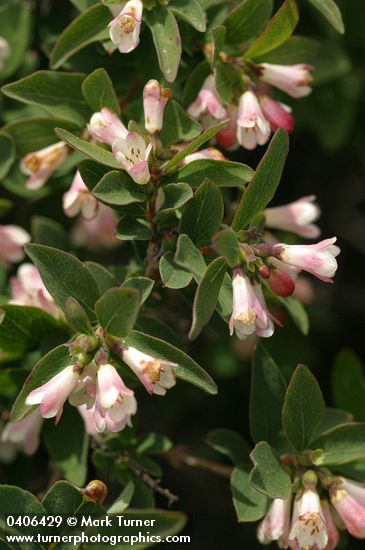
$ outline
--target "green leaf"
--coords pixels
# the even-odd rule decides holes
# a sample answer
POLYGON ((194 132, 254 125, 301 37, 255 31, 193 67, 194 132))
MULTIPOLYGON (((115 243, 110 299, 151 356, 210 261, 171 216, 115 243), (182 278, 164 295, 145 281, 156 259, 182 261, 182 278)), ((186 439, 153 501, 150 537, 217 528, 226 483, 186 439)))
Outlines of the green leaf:
POLYGON ((234 465, 238 465, 247 462, 247 458, 249 453, 249 447, 246 441, 237 433, 231 430, 225 429, 216 429, 211 431, 207 435, 207 443, 218 452, 228 457, 234 465))
POLYGON ((172 100, 168 102, 168 103, 165 109, 163 121, 163 127, 160 134, 161 141, 166 148, 176 143, 184 141, 189 141, 197 137, 201 133, 202 129, 201 125, 192 117, 186 113, 176 101, 172 100))
POLYGON ((21 0, 13 0, 10 2, 2 3, 0 10, 0 36, 7 40, 10 46, 10 55, 4 61, 0 70, 0 80, 4 81, 15 72, 24 61, 26 50, 30 41, 31 31, 31 10, 28 4, 21 0))
POLYGON ((52 116, 68 120, 82 127, 90 117, 91 112, 81 92, 81 86, 85 77, 83 74, 75 73, 64 73, 52 71, 41 70, 12 83, 8 84, 2 88, 2 92, 7 96, 21 102, 39 107, 43 109, 52 116))
POLYGON ((74 297, 85 309, 90 319, 93 318, 93 310, 95 302, 99 297, 99 291, 95 280, 86 268, 86 266, 76 258, 70 254, 47 246, 35 244, 30 244, 25 247, 26 252, 38 269, 45 285, 52 296, 63 310, 65 307, 67 298, 70 296, 74 297))
POLYGON ((226 120, 214 126, 210 127, 183 149, 179 152, 167 162, 163 169, 164 173, 166 175, 174 170, 181 161, 187 156, 199 149, 202 145, 208 141, 221 130, 226 126, 228 121, 226 120))
POLYGON ((344 23, 342 17, 341 12, 334 0, 308 0, 325 18, 335 29, 339 34, 344 34, 345 30, 344 23))
POLYGON ((107 511, 108 514, 120 514, 128 508, 133 496, 135 489, 135 485, 133 481, 129 481, 123 489, 120 494, 107 511))
POLYGON ((122 287, 134 288, 139 291, 140 297, 141 305, 146 301, 152 291, 155 281, 147 277, 141 276, 135 276, 127 279, 123 282, 122 287))
POLYGON ((206 178, 220 187, 238 187, 243 188, 246 183, 253 178, 254 172, 249 166, 241 163, 222 160, 214 160, 202 159, 190 162, 181 168, 173 175, 174 179, 186 182, 194 188, 198 187, 202 182, 206 178))
POLYGON ((217 394, 217 389, 216 385, 210 376, 191 358, 179 349, 164 341, 140 332, 132 331, 125 340, 126 344, 133 347, 158 359, 163 359, 177 364, 176 373, 177 377, 198 387, 211 394, 217 394))
POLYGON ((245 54, 245 58, 250 59, 254 59, 259 56, 278 47, 290 37, 294 30, 299 20, 299 13, 295 0, 285 0, 285 1, 280 8, 275 14, 269 23, 263 31, 247 50, 245 54))
POLYGON ((194 67, 188 77, 185 84, 182 95, 181 102, 184 109, 188 108, 189 105, 194 101, 198 94, 202 86, 204 81, 208 76, 211 72, 210 62, 209 64, 208 61, 204 60, 194 67))
POLYGON ((107 39, 109 37, 108 28, 108 24, 112 18, 111 14, 107 7, 100 4, 96 4, 84 12, 71 22, 71 24, 62 32, 57 41, 52 52, 50 61, 52 69, 56 69, 63 65, 65 61, 75 54, 80 50, 91 43, 107 39))
POLYGON ((312 62, 316 58, 320 48, 320 43, 315 40, 309 38, 297 36, 292 36, 283 44, 273 50, 255 58, 255 63, 262 63, 264 62, 276 64, 290 65, 291 64, 312 62))
POLYGON ((99 2, 99 0, 71 0, 71 1, 80 11, 84 11, 93 5, 99 2))
POLYGON ((224 103, 230 104, 234 99, 239 97, 243 90, 243 83, 242 70, 234 65, 218 60, 215 66, 215 70, 214 71, 216 88, 224 103))
POLYGON ((25 404, 25 401, 30 392, 44 384, 62 370, 75 362, 74 358, 70 356, 68 349, 66 345, 61 345, 52 350, 39 361, 28 377, 20 393, 13 406, 11 413, 11 420, 15 422, 20 421, 29 412, 35 408, 25 404))
POLYGON ((207 268, 198 286, 195 296, 193 307, 193 318, 191 328, 189 333, 189 337, 192 341, 199 335, 201 331, 211 318, 215 309, 220 291, 226 271, 226 261, 222 258, 215 258, 207 268))
POLYGON ((118 223, 116 237, 121 240, 149 240, 152 236, 152 231, 150 223, 145 219, 137 219, 133 217, 129 216, 123 216, 118 223))
POLYGON ((103 296, 96 302, 95 309, 98 320, 107 333, 120 338, 124 338, 132 329, 135 323, 138 314, 141 301, 140 298, 140 292, 133 288, 114 288, 107 290, 103 296))
POLYGON ((275 446, 278 440, 282 425, 281 414, 286 392, 286 384, 283 376, 273 359, 262 345, 259 344, 253 356, 251 388, 250 397, 250 431, 252 439, 256 443, 263 440, 275 446))
POLYGON ((322 420, 324 415, 325 407, 323 396, 318 383, 307 367, 299 365, 295 371, 289 384, 285 398, 282 414, 283 427, 286 435, 289 441, 294 448, 299 451, 305 450, 310 442, 312 437, 322 420))
POLYGON ((163 202, 157 214, 155 219, 159 221, 168 215, 173 214, 176 210, 181 208, 185 204, 193 197, 193 192, 191 188, 188 184, 184 183, 172 183, 161 187, 159 191, 163 197, 163 202))
POLYGON ((197 247, 209 243, 211 238, 220 228, 224 211, 223 199, 219 188, 209 180, 205 180, 196 191, 193 198, 184 209, 180 224, 180 232, 188 235, 197 247))
POLYGON ((189 285, 192 279, 192 274, 184 269, 181 269, 174 261, 174 253, 169 251, 164 254, 161 258, 159 265, 159 269, 161 277, 162 282, 165 287, 175 289, 179 289, 184 288, 189 285))
POLYGON ((343 410, 338 409, 329 407, 326 407, 323 419, 321 423, 318 427, 315 435, 316 437, 329 430, 339 425, 339 424, 343 424, 348 423, 353 421, 353 415, 343 410))
POLYGON ((35 243, 53 247, 62 250, 69 250, 70 246, 68 235, 64 227, 60 224, 52 219, 41 216, 34 216, 31 220, 31 230, 32 238, 35 243))
POLYGON ((104 294, 107 290, 113 287, 119 286, 119 282, 115 276, 105 267, 95 262, 84 262, 87 268, 96 281, 99 288, 100 294, 104 294))
POLYGON ((212 35, 213 49, 211 60, 211 64, 212 68, 214 68, 224 47, 226 32, 226 28, 221 25, 212 29, 211 34, 212 35))
POLYGON ((6 133, 1 131, 0 134, 0 181, 6 176, 15 160, 15 147, 14 142, 11 136, 6 133))
POLYGON ((212 240, 215 248, 216 252, 223 257, 229 266, 233 268, 237 266, 239 257, 239 250, 240 252, 239 243, 237 237, 233 231, 229 227, 228 229, 224 229, 217 233, 212 240))
POLYGON ((89 319, 85 311, 76 299, 71 296, 67 298, 65 305, 65 316, 67 321, 76 332, 88 334, 92 334, 93 332, 89 319))
POLYGON ((265 441, 261 441, 256 446, 250 455, 254 467, 250 474, 250 483, 260 492, 272 499, 278 498, 283 499, 288 499, 291 492, 291 480, 290 476, 284 467, 277 452, 265 441))
POLYGON ((281 177, 289 147, 289 141, 286 133, 280 129, 275 133, 265 154, 259 164, 253 177, 244 194, 237 210, 231 227, 236 231, 246 228, 253 219, 264 209, 274 196, 281 177))
MULTIPOLYGON (((77 514, 86 516, 91 515, 95 517, 101 514, 105 515, 105 511, 99 507, 96 503, 83 495, 82 491, 65 481, 58 481, 48 491, 42 501, 42 504, 45 508, 48 514, 53 516, 62 515, 67 517, 71 515, 76 516, 77 514)), ((68 530, 67 524, 63 523, 58 530, 61 532, 68 530)), ((65 549, 70 546, 62 545, 61 548, 65 549)))
POLYGON ((174 14, 179 18, 187 22, 197 30, 201 32, 205 32, 206 28, 206 16, 198 0, 170 0, 169 7, 174 14))
POLYGON ((99 200, 107 205, 118 206, 123 206, 137 202, 142 202, 146 201, 146 194, 142 187, 137 185, 125 172, 119 171, 111 171, 104 175, 96 186, 92 190, 92 194, 99 200))
MULTIPOLYGON (((0 485, 0 526, 3 531, 13 534, 16 533, 26 533, 28 536, 32 534, 36 536, 37 531, 37 527, 31 525, 23 525, 12 527, 7 526, 5 519, 7 516, 12 515, 18 517, 21 515, 41 516, 45 514, 45 509, 35 496, 29 492, 17 487, 9 485, 0 485)), ((38 544, 34 544, 34 548, 43 548, 38 544)))
POLYGON ((146 453, 149 454, 159 454, 164 453, 168 451, 172 448, 172 444, 171 440, 166 437, 156 433, 152 432, 144 436, 142 436, 139 441, 136 451, 137 453, 142 454, 146 453))
POLYGON ((311 444, 311 449, 321 449, 325 452, 320 465, 328 466, 333 465, 338 465, 365 459, 365 423, 349 423, 343 424, 324 433, 319 437, 314 440, 311 444))
POLYGON ((202 256, 189 237, 185 234, 181 234, 178 239, 177 243, 176 252, 174 258, 174 262, 179 266, 193 274, 194 278, 199 282, 204 273, 206 268, 206 264, 202 256))
POLYGON ((80 164, 78 165, 78 169, 85 184, 90 192, 93 190, 104 176, 109 173, 109 169, 104 165, 98 163, 93 160, 82 160, 80 164))
POLYGON ((295 324, 298 328, 304 335, 308 335, 309 329, 309 318, 307 313, 302 303, 298 299, 293 296, 290 296, 285 298, 277 296, 276 297, 284 307, 285 307, 292 318, 295 324))
POLYGON ((60 331, 60 325, 52 316, 40 309, 33 307, 7 304, 1 306, 0 313, 0 320, 1 324, 0 333, 0 346, 1 354, 13 359, 21 357, 28 351, 38 348, 43 339, 51 333, 56 333, 60 331))
POLYGON ((266 496, 256 490, 251 484, 249 480, 249 473, 245 470, 243 466, 238 466, 233 471, 231 477, 231 487, 233 502, 237 516, 237 520, 240 522, 252 522, 260 520, 265 515, 268 505, 268 500, 266 496))
POLYGON ((271 14, 273 5, 271 0, 243 0, 229 15, 224 22, 226 29, 226 40, 227 44, 235 44, 247 42, 261 33, 269 19, 271 14))
POLYGON ((87 467, 88 447, 89 437, 85 430, 84 422, 76 408, 71 406, 65 406, 59 423, 55 425, 51 422, 46 422, 43 431, 43 435, 46 447, 51 459, 54 463, 61 471, 66 480, 77 485, 81 486, 85 484, 87 477, 87 467))
POLYGON ((112 153, 96 145, 83 140, 64 129, 60 128, 56 128, 56 135, 62 140, 70 145, 70 146, 84 154, 88 157, 100 163, 110 167, 114 169, 121 169, 120 165, 113 157, 112 153))
POLYGON ((174 16, 171 10, 157 0, 156 4, 151 11, 146 11, 144 15, 144 19, 151 31, 161 71, 168 82, 174 82, 178 71, 181 55, 181 40, 178 27, 174 16))
POLYGON ((107 108, 119 115, 121 111, 117 96, 113 86, 113 84, 107 72, 102 68, 98 68, 86 77, 82 85, 82 92, 88 104, 94 112, 98 112, 103 108, 107 108))
POLYGON ((334 402, 336 406, 353 414, 356 420, 365 420, 365 378, 362 364, 360 360, 354 353, 349 350, 343 350, 337 355, 332 373, 331 383, 334 402))

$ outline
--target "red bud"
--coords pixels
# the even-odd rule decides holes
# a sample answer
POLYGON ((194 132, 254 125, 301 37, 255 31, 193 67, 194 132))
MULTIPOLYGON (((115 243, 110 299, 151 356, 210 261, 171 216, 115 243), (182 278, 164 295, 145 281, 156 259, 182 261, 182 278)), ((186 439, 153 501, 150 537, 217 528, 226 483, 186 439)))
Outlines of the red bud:
POLYGON ((295 289, 295 283, 293 279, 285 272, 277 269, 271 269, 270 276, 268 279, 268 283, 272 291, 278 296, 287 297, 292 295, 295 289))

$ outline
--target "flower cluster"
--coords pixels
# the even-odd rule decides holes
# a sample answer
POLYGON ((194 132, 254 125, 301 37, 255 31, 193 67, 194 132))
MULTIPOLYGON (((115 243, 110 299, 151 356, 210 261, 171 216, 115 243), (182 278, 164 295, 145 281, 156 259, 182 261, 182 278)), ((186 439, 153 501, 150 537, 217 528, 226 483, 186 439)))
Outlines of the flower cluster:
POLYGON ((251 150, 258 145, 264 145, 269 139, 272 131, 282 128, 290 133, 294 126, 294 119, 288 106, 272 98, 270 85, 295 98, 305 97, 311 92, 310 83, 312 79, 310 73, 314 68, 308 65, 300 64, 289 66, 264 63, 256 66, 251 65, 242 67, 244 72, 242 93, 235 103, 225 106, 217 91, 214 76, 210 74, 206 79, 194 102, 190 105, 188 112, 201 121, 204 127, 208 127, 220 120, 229 120, 227 127, 219 132, 216 137, 218 144, 229 150, 235 149, 240 145, 246 149, 251 150))
MULTIPOLYGON (((295 289, 295 279, 302 270, 310 273, 325 282, 331 282, 337 268, 336 257, 341 250, 335 245, 336 237, 326 239, 315 244, 305 245, 289 245, 284 243, 276 242, 272 235, 262 236, 254 230, 243 233, 240 245, 240 265, 235 268, 232 281, 233 291, 233 310, 229 325, 231 334, 235 333, 241 340, 252 334, 264 337, 269 337, 273 334, 275 321, 266 304, 262 288, 263 284, 267 285, 277 296, 286 297, 292 295, 295 289)), ((264 211, 266 227, 292 232, 298 235, 313 238, 319 235, 319 228, 313 223, 319 215, 319 209, 314 202, 315 197, 309 196, 284 206, 268 208, 264 211)))
POLYGON ((359 539, 365 539, 365 485, 342 477, 335 477, 328 475, 328 472, 308 470, 301 478, 301 487, 294 496, 285 500, 279 499, 274 499, 265 517, 259 525, 257 535, 260 542, 265 545, 275 540, 280 548, 290 548, 294 550, 334 550, 339 544, 341 539, 340 531, 346 529, 350 534, 359 539), (318 488, 318 479, 321 483, 318 488))

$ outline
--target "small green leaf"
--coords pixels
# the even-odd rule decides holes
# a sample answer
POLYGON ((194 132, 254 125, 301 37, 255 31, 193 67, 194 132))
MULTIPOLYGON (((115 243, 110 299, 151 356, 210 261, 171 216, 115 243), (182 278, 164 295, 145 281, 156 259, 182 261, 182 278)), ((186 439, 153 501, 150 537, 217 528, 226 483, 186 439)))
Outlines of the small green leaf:
POLYGON ((159 264, 159 269, 162 281, 164 286, 168 288, 177 289, 184 288, 189 285, 192 279, 192 274, 188 271, 179 267, 174 261, 174 254, 171 252, 166 252, 162 257, 159 264))
POLYGON ((217 389, 216 385, 210 376, 191 358, 179 349, 162 340, 137 331, 132 331, 125 340, 126 344, 133 347, 158 359, 164 359, 172 362, 178 365, 175 372, 177 377, 198 387, 211 394, 217 394, 217 389))
POLYGON ((67 321, 76 332, 88 334, 92 334, 93 332, 89 319, 85 311, 76 299, 71 296, 67 298, 65 305, 65 316, 67 321))
POLYGON ((284 307, 285 307, 292 318, 295 324, 301 332, 305 335, 307 335, 309 331, 309 318, 307 313, 302 303, 298 299, 293 296, 290 296, 285 298, 277 296, 276 297, 284 307))
POLYGON ((147 277, 139 276, 134 276, 136 277, 131 277, 127 279, 123 282, 122 287, 134 288, 139 291, 140 295, 141 305, 146 301, 152 291, 155 281, 147 277))
POLYGON ((98 68, 86 77, 82 85, 82 92, 88 104, 94 112, 98 112, 103 108, 107 108, 119 115, 121 111, 117 96, 113 86, 113 84, 107 72, 102 68, 98 68))
POLYGON ((265 441, 261 441, 256 446, 250 455, 254 467, 250 474, 250 483, 260 492, 272 499, 280 498, 281 499, 287 499, 291 491, 291 480, 290 476, 284 467, 277 452, 265 441))
POLYGON ((221 25, 212 29, 211 34, 212 35, 213 49, 211 61, 212 68, 214 68, 224 47, 226 32, 226 28, 221 25))
POLYGON ((170 0, 169 7, 174 14, 179 18, 187 22, 197 30, 201 32, 205 32, 206 28, 206 16, 198 0, 170 0))
POLYGON ((174 82, 178 71, 181 55, 181 40, 178 27, 172 11, 163 4, 157 0, 155 5, 151 11, 146 11, 144 17, 145 21, 151 31, 158 58, 161 71, 168 82, 174 82))
POLYGON ((144 436, 142 436, 139 440, 136 450, 137 453, 142 454, 146 453, 149 454, 159 454, 164 453, 170 450, 172 446, 171 440, 166 437, 156 433, 152 432, 144 436))
MULTIPOLYGON (((45 509, 35 496, 29 492, 14 486, 8 485, 0 485, 0 515, 2 519, 0 523, 2 531, 4 531, 12 534, 17 533, 25 533, 28 535, 34 535, 35 538, 37 533, 37 528, 30 523, 25 522, 18 526, 9 528, 5 520, 7 516, 12 515, 18 517, 22 515, 41 516, 45 514, 45 509)), ((32 543, 32 546, 37 549, 43 547, 41 545, 32 543)), ((12 546, 12 548, 18 548, 18 546, 16 547, 12 546)), ((25 544, 21 547, 24 548, 25 544)))
POLYGON ((15 160, 15 147, 14 142, 11 136, 5 132, 0 131, 0 181, 6 176, 15 160))
POLYGON ((176 252, 174 258, 174 262, 179 266, 193 274, 195 279, 199 282, 204 273, 206 268, 206 264, 202 256, 189 237, 185 234, 181 234, 177 242, 176 252))
POLYGON ((117 228, 116 238, 123 240, 149 240, 152 235, 152 231, 150 223, 145 219, 132 217, 127 215, 122 217, 119 222, 117 228))
POLYGON ((249 480, 249 474, 243 466, 238 466, 233 471, 231 477, 231 487, 233 502, 237 516, 237 520, 240 522, 252 522, 260 520, 266 513, 268 505, 268 500, 266 496, 256 490, 251 484, 249 480))
POLYGON ((104 165, 98 163, 93 160, 82 160, 80 164, 78 165, 78 169, 85 184, 89 191, 91 192, 97 185, 104 176, 109 173, 109 169, 104 165))
POLYGON ((120 338, 124 338, 132 329, 137 318, 141 301, 140 298, 140 292, 133 288, 114 288, 107 290, 105 294, 96 302, 95 309, 98 320, 107 333, 120 338))
POLYGON ((172 183, 166 185, 160 189, 164 197, 162 205, 159 210, 157 214, 155 219, 159 221, 164 218, 164 217, 173 213, 178 209, 185 205, 193 196, 193 192, 191 187, 185 183, 172 183))
POLYGON ((137 185, 125 172, 119 171, 111 171, 104 175, 96 186, 92 190, 92 194, 99 200, 107 205, 116 206, 123 206, 137 202, 142 202, 146 201, 146 194, 142 187, 137 185))
POLYGON ((135 489, 135 485, 133 481, 129 481, 120 494, 107 511, 108 514, 120 514, 128 508, 133 496, 135 489))
POLYGON ((186 113, 176 101, 172 100, 168 102, 168 103, 165 109, 163 121, 163 127, 160 134, 161 141, 166 148, 179 142, 185 141, 189 141, 197 137, 201 133, 202 129, 201 125, 196 120, 186 113))
POLYGON ((40 107, 52 116, 68 120, 82 127, 90 117, 91 112, 81 92, 81 87, 85 77, 83 74, 75 73, 64 73, 53 71, 41 70, 12 83, 8 84, 2 88, 3 93, 7 96, 18 101, 35 106, 40 107))
POLYGON ((295 371, 289 384, 285 398, 282 414, 283 427, 286 435, 289 441, 294 448, 299 451, 305 450, 308 446, 314 433, 323 419, 325 408, 324 400, 318 383, 307 367, 299 365, 295 371))
POLYGON ((333 369, 331 383, 334 400, 336 406, 353 414, 355 420, 365 420, 365 377, 363 367, 361 361, 354 353, 349 350, 343 350, 337 355, 333 369))
POLYGON ((264 62, 268 63, 288 65, 292 64, 313 62, 316 58, 321 46, 320 43, 315 40, 309 38, 298 36, 292 36, 283 44, 273 50, 255 58, 255 63, 259 64, 264 62))
POLYGON ((311 449, 322 449, 324 452, 323 460, 321 461, 321 465, 327 466, 344 464, 361 460, 365 460, 365 423, 350 423, 340 425, 324 433, 319 437, 314 440, 311 444, 311 449))
POLYGON ((70 246, 69 238, 67 232, 63 226, 54 220, 41 216, 34 216, 31 220, 31 232, 33 240, 35 243, 53 247, 62 250, 69 250, 70 246))
POLYGON ((344 34, 345 30, 344 23, 342 17, 341 12, 334 0, 308 0, 326 19, 335 29, 339 34, 344 34))
POLYGON ((42 245, 34 244, 30 244, 25 247, 26 252, 38 269, 41 275, 42 279, 48 290, 58 304, 64 310, 67 298, 72 295, 85 309, 89 317, 93 319, 93 310, 95 302, 99 297, 99 291, 95 280, 87 270, 85 265, 72 255, 57 249, 42 245))
POLYGON ((53 69, 57 69, 64 64, 64 62, 80 50, 91 43, 107 39, 109 37, 108 28, 108 24, 112 18, 111 14, 107 7, 100 4, 91 7, 76 18, 71 23, 62 33, 59 37, 53 49, 50 62, 53 69))
POLYGON ((353 415, 343 410, 338 409, 329 407, 326 407, 323 419, 321 423, 318 427, 316 431, 315 436, 317 437, 323 433, 341 424, 346 424, 353 421, 353 415))
POLYGON ((278 47, 290 37, 299 21, 299 14, 297 5, 295 0, 285 0, 285 1, 276 13, 263 31, 251 45, 245 54, 245 58, 250 59, 254 59, 259 56, 278 47))
POLYGON ((210 431, 207 435, 207 443, 218 452, 228 457, 234 465, 238 465, 247 462, 249 451, 249 447, 246 441, 237 433, 231 430, 225 429, 217 429, 210 431))
POLYGON ((218 60, 214 70, 216 88, 224 103, 230 104, 236 98, 240 96, 243 90, 243 83, 242 70, 234 65, 218 60))
POLYGON ((250 428, 251 436, 254 442, 265 441, 275 446, 278 440, 282 425, 281 414, 286 392, 286 384, 283 376, 280 370, 272 358, 263 346, 259 344, 253 356, 251 388, 250 397, 250 428))
POLYGON ((188 235, 197 247, 209 243, 211 238, 220 228, 224 211, 223 199, 219 188, 209 180, 205 180, 196 191, 193 198, 184 209, 180 224, 180 232, 188 235))
POLYGON ((95 262, 85 262, 85 265, 89 271, 96 281, 99 288, 100 294, 104 294, 107 290, 113 287, 119 286, 119 282, 117 278, 105 267, 95 262))
MULTIPOLYGON (((53 516, 62 515, 66 516, 78 514, 87 516, 90 515, 96 517, 102 514, 105 516, 105 511, 89 498, 85 497, 81 490, 65 481, 58 481, 48 491, 42 501, 42 504, 45 508, 48 514, 53 516)), ((67 525, 61 524, 60 531, 67 531, 67 525)), ((61 547, 66 548, 62 543, 61 547)))
POLYGON ((189 334, 189 338, 192 340, 196 338, 204 327, 209 321, 213 314, 216 306, 219 294, 226 271, 226 261, 222 258, 216 258, 207 268, 198 286, 195 296, 193 307, 193 318, 191 328, 189 334))
POLYGON ((224 22, 226 29, 226 42, 229 44, 245 43, 257 36, 263 30, 271 15, 273 5, 271 0, 243 0, 229 15, 224 22))
POLYGON ((100 163, 110 167, 114 169, 121 169, 121 165, 114 159, 112 153, 96 145, 83 140, 64 129, 60 128, 56 128, 55 132, 59 138, 70 145, 70 146, 84 154, 88 157, 100 163))
POLYGON ((289 141, 286 133, 280 129, 275 133, 265 154, 259 164, 253 177, 244 194, 237 210, 231 227, 236 231, 246 228, 253 219, 264 209, 274 196, 281 177, 289 147, 289 141))
POLYGON ((234 232, 229 228, 228 229, 224 229, 217 233, 212 240, 215 248, 216 252, 223 257, 229 266, 233 268, 237 266, 239 257, 239 253, 240 249, 238 240, 234 232))
POLYGON ((252 179, 254 172, 250 167, 244 164, 236 162, 221 160, 214 160, 203 159, 190 162, 181 168, 173 175, 174 179, 188 183, 192 188, 197 188, 206 177, 208 179, 220 187, 236 187, 243 188, 246 183, 252 179))

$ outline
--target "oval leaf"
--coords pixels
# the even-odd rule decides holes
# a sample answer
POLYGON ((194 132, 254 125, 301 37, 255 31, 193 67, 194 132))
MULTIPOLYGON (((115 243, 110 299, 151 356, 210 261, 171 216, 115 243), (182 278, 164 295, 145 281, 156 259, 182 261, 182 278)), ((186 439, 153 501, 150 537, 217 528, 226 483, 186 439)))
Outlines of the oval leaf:
POLYGON ((136 320, 141 302, 140 297, 140 292, 133 288, 113 288, 108 290, 95 304, 95 309, 98 320, 107 333, 120 338, 125 337, 132 329, 136 320))

